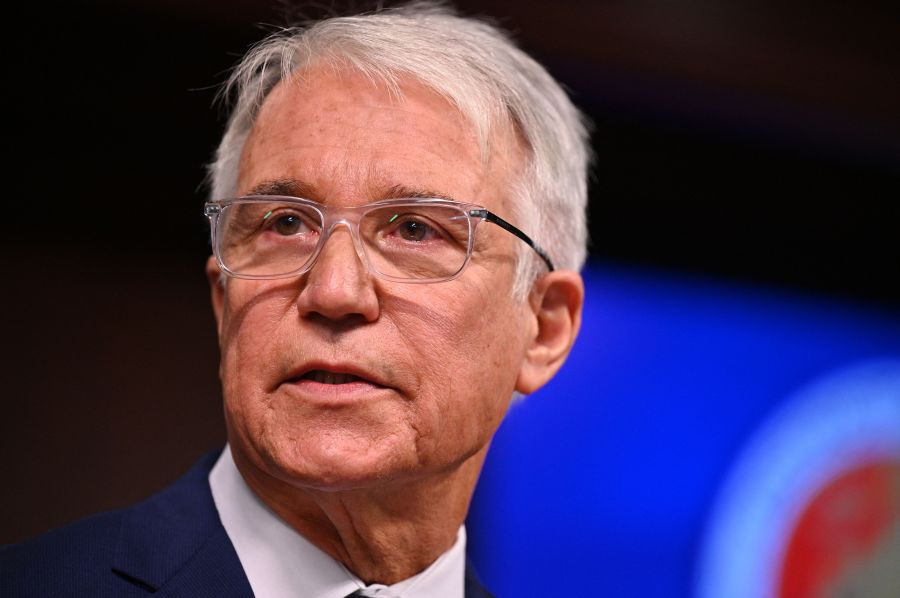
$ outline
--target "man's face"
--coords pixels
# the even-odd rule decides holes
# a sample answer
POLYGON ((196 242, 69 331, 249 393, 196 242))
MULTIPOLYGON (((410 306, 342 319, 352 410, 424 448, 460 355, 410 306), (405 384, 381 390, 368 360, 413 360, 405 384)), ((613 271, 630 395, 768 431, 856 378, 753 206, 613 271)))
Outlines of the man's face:
MULTIPOLYGON (((471 262, 456 280, 432 284, 404 284, 372 278, 359 260, 346 227, 337 227, 311 270, 301 277, 267 281, 228 279, 226 286, 212 285, 221 351, 221 369, 229 439, 236 457, 261 472, 298 487, 329 489, 367 487, 451 471, 470 457, 480 459, 508 407, 536 321, 527 303, 512 298, 517 239, 497 227, 480 225, 471 262)), ((506 199, 524 158, 515 133, 499 130, 492 135, 490 160, 483 162, 473 130, 445 100, 413 81, 404 82, 401 100, 356 74, 314 71, 275 88, 265 102, 241 157, 239 195, 262 192, 300 195, 330 206, 352 206, 414 193, 435 194, 482 205, 504 216, 511 215, 506 199)), ((218 272, 211 262, 211 279, 218 272)))

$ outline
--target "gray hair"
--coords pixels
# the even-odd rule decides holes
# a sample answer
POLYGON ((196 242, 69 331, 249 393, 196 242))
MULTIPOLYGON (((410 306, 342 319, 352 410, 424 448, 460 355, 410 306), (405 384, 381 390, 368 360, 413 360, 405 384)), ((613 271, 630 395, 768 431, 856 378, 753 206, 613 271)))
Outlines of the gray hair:
MULTIPOLYGON (((252 48, 231 73, 222 94, 235 100, 226 130, 209 170, 213 199, 236 195, 240 155, 266 95, 280 82, 315 65, 355 69, 400 97, 400 77, 411 76, 455 106, 474 128, 484 158, 490 150, 488 141, 492 127, 512 123, 527 146, 529 157, 522 176, 512 189, 515 223, 545 249, 559 268, 579 270, 585 261, 587 239, 586 206, 590 155, 586 122, 559 85, 543 67, 515 46, 503 31, 486 22, 458 16, 452 9, 436 2, 417 2, 358 16, 328 18, 304 27, 282 28, 252 48)), ((514 293, 523 298, 543 266, 529 248, 522 244, 514 293)))

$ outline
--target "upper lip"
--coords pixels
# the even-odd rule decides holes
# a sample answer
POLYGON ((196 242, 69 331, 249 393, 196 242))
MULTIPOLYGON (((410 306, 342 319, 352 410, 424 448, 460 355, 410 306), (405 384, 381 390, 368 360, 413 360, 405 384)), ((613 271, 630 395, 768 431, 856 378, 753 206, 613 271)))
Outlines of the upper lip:
POLYGON ((308 362, 299 367, 293 369, 283 381, 288 382, 297 380, 309 373, 318 370, 324 371, 336 374, 347 374, 352 375, 379 386, 387 387, 390 386, 383 378, 367 369, 355 364, 318 362, 308 362))

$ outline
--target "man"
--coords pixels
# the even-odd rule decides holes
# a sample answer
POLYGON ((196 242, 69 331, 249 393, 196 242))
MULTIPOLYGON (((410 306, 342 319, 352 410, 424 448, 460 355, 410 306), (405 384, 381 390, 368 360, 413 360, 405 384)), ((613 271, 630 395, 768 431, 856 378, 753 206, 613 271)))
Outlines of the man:
POLYGON ((132 509, 92 518, 3 552, 2 595, 202 595, 467 597, 488 595, 466 566, 464 520, 487 448, 515 393, 530 394, 550 379, 565 360, 578 331, 584 289, 578 272, 585 254, 586 136, 577 111, 549 75, 490 25, 458 17, 446 8, 420 3, 364 16, 329 19, 303 29, 285 29, 252 50, 237 67, 226 89, 237 100, 211 171, 212 199, 205 207, 211 223, 213 250, 207 269, 218 330, 228 447, 203 461, 171 488, 132 509))

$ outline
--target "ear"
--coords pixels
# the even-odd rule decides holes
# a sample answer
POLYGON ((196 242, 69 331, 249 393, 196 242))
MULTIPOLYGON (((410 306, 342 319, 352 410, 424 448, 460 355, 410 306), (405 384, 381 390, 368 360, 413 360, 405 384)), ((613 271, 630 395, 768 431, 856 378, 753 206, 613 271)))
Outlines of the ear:
POLYGON ((220 337, 221 335, 224 307, 224 300, 225 286, 222 272, 214 256, 210 256, 207 261, 205 270, 210 288, 211 300, 217 326, 217 332, 220 337))
POLYGON ((570 351, 580 327, 584 295, 584 284, 580 275, 573 271, 554 271, 543 276, 535 284, 529 297, 529 304, 536 325, 516 383, 516 391, 525 394, 529 394, 537 390, 553 377, 564 362, 570 351))

